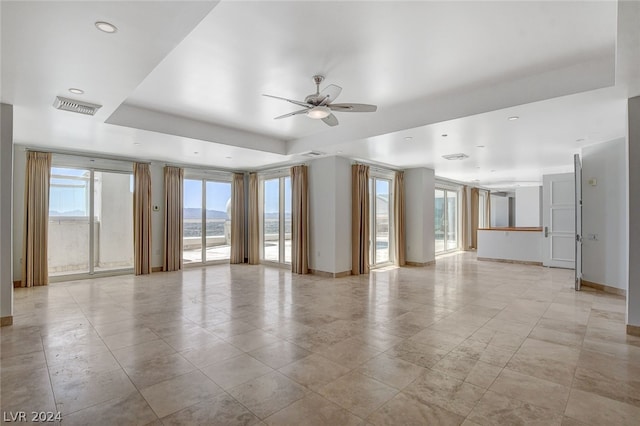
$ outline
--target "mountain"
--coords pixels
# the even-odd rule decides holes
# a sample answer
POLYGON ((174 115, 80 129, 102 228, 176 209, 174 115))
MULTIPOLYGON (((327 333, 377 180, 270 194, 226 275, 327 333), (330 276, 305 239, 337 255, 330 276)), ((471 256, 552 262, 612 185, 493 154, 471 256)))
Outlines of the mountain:
MULTIPOLYGON (((202 216, 201 209, 195 208, 184 208, 183 213, 184 219, 201 219, 202 216)), ((227 215, 226 212, 215 210, 206 210, 206 219, 227 219, 227 215)))

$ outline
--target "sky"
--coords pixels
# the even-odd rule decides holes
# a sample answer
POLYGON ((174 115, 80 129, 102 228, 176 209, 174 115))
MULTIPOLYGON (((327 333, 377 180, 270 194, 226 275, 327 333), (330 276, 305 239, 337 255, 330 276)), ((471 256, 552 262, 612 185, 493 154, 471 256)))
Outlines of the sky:
MULTIPOLYGON (((206 184, 206 206, 208 210, 226 211, 226 205, 231 196, 231 183, 225 182, 216 182, 208 181, 206 184)), ((185 179, 184 182, 184 208, 202 208, 202 181, 185 179)))

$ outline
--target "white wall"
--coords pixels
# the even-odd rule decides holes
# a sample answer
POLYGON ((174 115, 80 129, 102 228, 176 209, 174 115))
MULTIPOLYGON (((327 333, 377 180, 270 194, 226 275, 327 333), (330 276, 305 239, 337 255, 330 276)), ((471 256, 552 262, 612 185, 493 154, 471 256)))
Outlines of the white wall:
POLYGON ((423 168, 405 170, 405 186, 406 202, 405 206, 406 216, 406 242, 407 246, 406 259, 409 262, 424 264, 435 260, 434 202, 435 177, 434 170, 423 168))
POLYGON ((336 221, 336 199, 335 195, 336 183, 336 157, 327 157, 314 160, 309 165, 309 189, 310 199, 309 203, 310 213, 310 249, 309 264, 311 269, 333 273, 337 272, 334 253, 336 245, 334 229, 336 221))
POLYGON ((583 176, 582 183, 583 204, 582 223, 583 245, 583 279, 600 284, 623 289, 627 288, 626 265, 626 257, 627 235, 626 231, 627 215, 626 195, 627 187, 625 168, 625 139, 620 139, 583 148, 582 153, 583 176), (595 178, 597 183, 594 187, 587 182, 595 178))
POLYGON ((352 246, 351 235, 351 164, 350 160, 340 157, 336 157, 335 178, 336 176, 335 197, 335 257, 336 273, 351 271, 351 250, 352 246))
POLYGON ((515 197, 515 227, 538 227, 542 225, 542 218, 541 214, 542 210, 542 186, 535 186, 533 187, 524 187, 516 188, 515 197))
POLYGON ((1 104, 0 109, 0 201, 0 245, 0 318, 11 317, 13 313, 13 289, 11 252, 12 248, 12 174, 13 152, 13 105, 1 104))
POLYGON ((151 163, 150 168, 152 184, 152 206, 158 206, 159 210, 151 212, 152 222, 152 239, 151 243, 152 249, 152 267, 163 267, 163 259, 164 217, 164 163, 151 163))
POLYGON ((629 99, 628 104, 628 122, 629 130, 627 145, 627 174, 628 189, 627 193, 628 207, 627 227, 628 233, 628 281, 627 304, 627 324, 640 327, 640 226, 637 221, 640 216, 640 167, 637 167, 640 163, 640 96, 629 99))
POLYGON ((25 184, 26 162, 26 153, 23 146, 14 145, 13 174, 13 233, 12 252, 13 274, 13 281, 20 281, 21 279, 23 237, 24 217, 24 198, 25 184))
POLYGON ((509 197, 495 196, 491 194, 490 217, 491 215, 490 222, 491 227, 505 227, 509 226, 509 197))
POLYGON ((319 271, 334 273, 343 273, 351 270, 351 168, 350 161, 344 158, 332 156, 314 160, 309 165, 310 217, 310 268, 319 271))

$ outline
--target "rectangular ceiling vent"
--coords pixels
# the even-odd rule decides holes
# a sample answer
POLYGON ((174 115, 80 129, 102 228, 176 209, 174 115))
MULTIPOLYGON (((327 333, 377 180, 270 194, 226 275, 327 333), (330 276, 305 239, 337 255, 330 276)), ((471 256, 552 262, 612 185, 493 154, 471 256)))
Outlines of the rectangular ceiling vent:
POLYGON ((468 158, 469 158, 469 156, 463 153, 455 153, 457 154, 452 154, 441 156, 445 159, 450 160, 462 160, 468 158))
POLYGON ((92 104, 58 96, 57 96, 55 101, 53 105, 56 109, 68 111, 88 115, 94 115, 101 106, 101 105, 92 104))
POLYGON ((317 151, 310 151, 303 154, 301 155, 308 157, 319 157, 325 155, 325 153, 317 151))

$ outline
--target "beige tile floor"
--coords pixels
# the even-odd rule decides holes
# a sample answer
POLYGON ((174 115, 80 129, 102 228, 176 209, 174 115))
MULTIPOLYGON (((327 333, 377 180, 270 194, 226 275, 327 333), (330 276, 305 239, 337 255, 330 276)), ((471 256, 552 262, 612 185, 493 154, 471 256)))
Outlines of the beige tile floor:
POLYGON ((572 271, 477 261, 472 253, 439 258, 435 267, 387 269, 365 276, 336 279, 294 275, 282 269, 247 265, 220 265, 141 277, 125 276, 53 284, 47 287, 15 290, 15 326, 1 328, 1 411, 61 411, 64 425, 184 425, 201 424, 334 425, 465 424, 623 425, 640 424, 640 339, 625 335, 624 298, 587 290, 576 293, 572 288, 572 271))

